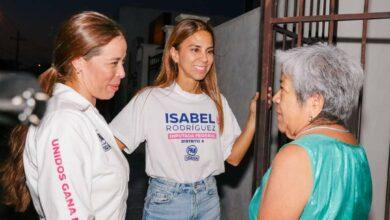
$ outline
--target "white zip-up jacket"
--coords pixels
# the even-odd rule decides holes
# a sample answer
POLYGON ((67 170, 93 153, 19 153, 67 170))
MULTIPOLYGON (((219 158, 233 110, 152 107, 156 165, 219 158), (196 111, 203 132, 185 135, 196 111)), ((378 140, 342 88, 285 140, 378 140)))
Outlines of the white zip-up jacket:
POLYGON ((126 159, 117 145, 113 136, 106 122, 94 106, 78 93, 66 85, 57 83, 54 88, 53 97, 49 100, 46 114, 38 127, 29 127, 24 153, 24 165, 28 187, 35 207, 41 219, 57 220, 64 219, 125 219, 128 190, 129 167, 126 159))

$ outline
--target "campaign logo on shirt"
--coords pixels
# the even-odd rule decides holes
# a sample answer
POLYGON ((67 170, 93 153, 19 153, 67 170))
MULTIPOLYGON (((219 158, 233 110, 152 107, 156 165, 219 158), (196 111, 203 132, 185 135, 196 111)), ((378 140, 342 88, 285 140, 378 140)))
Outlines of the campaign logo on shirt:
POLYGON ((217 129, 214 115, 210 113, 188 113, 183 112, 179 113, 165 113, 165 122, 166 130, 168 134, 168 139, 171 140, 177 139, 182 140, 192 140, 217 139, 217 129))
POLYGON ((111 147, 105 139, 98 133, 97 134, 100 140, 102 147, 105 152, 109 151, 111 148, 111 147))
POLYGON ((187 147, 186 150, 187 156, 186 154, 184 158, 185 160, 186 161, 191 160, 195 161, 199 161, 199 155, 197 155, 198 149, 195 145, 191 145, 187 147))

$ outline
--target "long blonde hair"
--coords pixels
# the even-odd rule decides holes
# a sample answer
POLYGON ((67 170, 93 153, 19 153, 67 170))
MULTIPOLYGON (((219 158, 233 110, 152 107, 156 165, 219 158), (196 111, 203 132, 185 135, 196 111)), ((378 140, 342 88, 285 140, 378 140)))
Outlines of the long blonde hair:
MULTIPOLYGON (((178 75, 178 69, 177 65, 172 58, 169 50, 173 47, 177 49, 183 41, 195 33, 199 31, 205 31, 209 33, 212 37, 213 45, 215 45, 213 29, 209 25, 204 22, 200 20, 194 19, 184 19, 177 24, 174 28, 164 48, 161 69, 153 85, 153 86, 163 88, 167 87, 174 83, 178 75)), ((200 87, 201 91, 208 95, 212 99, 216 106, 218 113, 219 124, 220 132, 223 133, 224 123, 224 119, 222 103, 221 96, 219 88, 217 84, 217 78, 215 64, 213 63, 209 71, 204 79, 200 81, 200 87)))

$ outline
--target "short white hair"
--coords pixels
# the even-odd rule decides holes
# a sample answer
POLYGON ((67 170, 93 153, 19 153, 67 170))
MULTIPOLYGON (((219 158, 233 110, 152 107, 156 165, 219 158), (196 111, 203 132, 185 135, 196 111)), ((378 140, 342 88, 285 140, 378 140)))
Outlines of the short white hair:
POLYGON ((316 44, 314 45, 295 48, 285 51, 277 50, 276 55, 282 66, 283 73, 292 77, 294 87, 296 91, 299 102, 303 103, 311 96, 315 94, 319 94, 323 96, 324 100, 324 106, 322 112, 330 116, 335 117, 340 120, 345 121, 350 115, 353 109, 357 105, 359 98, 359 93, 364 81, 364 72, 359 61, 351 57, 342 50, 334 46, 322 44, 316 44))

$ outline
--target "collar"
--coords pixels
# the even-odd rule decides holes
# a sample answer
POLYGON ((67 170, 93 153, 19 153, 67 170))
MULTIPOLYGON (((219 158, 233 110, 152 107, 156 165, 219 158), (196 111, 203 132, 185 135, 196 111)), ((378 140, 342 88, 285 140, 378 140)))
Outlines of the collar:
POLYGON ((205 93, 201 92, 203 93, 198 94, 190 93, 182 89, 179 84, 175 81, 176 82, 172 83, 171 87, 173 90, 174 91, 187 98, 193 100, 202 100, 208 97, 205 93))
POLYGON ((64 84, 60 83, 55 83, 53 91, 53 97, 57 97, 62 101, 69 103, 75 108, 80 111, 87 114, 83 114, 88 118, 95 128, 97 133, 100 137, 98 138, 103 138, 108 144, 112 146, 117 146, 113 135, 108 127, 107 123, 104 118, 100 114, 96 107, 80 94, 70 87, 64 84))
POLYGON ((72 88, 64 84, 60 83, 55 83, 53 91, 53 96, 59 96, 64 100, 73 104, 77 109, 81 111, 85 111, 90 107, 91 107, 96 111, 98 110, 85 98, 80 94, 77 92, 72 88))

